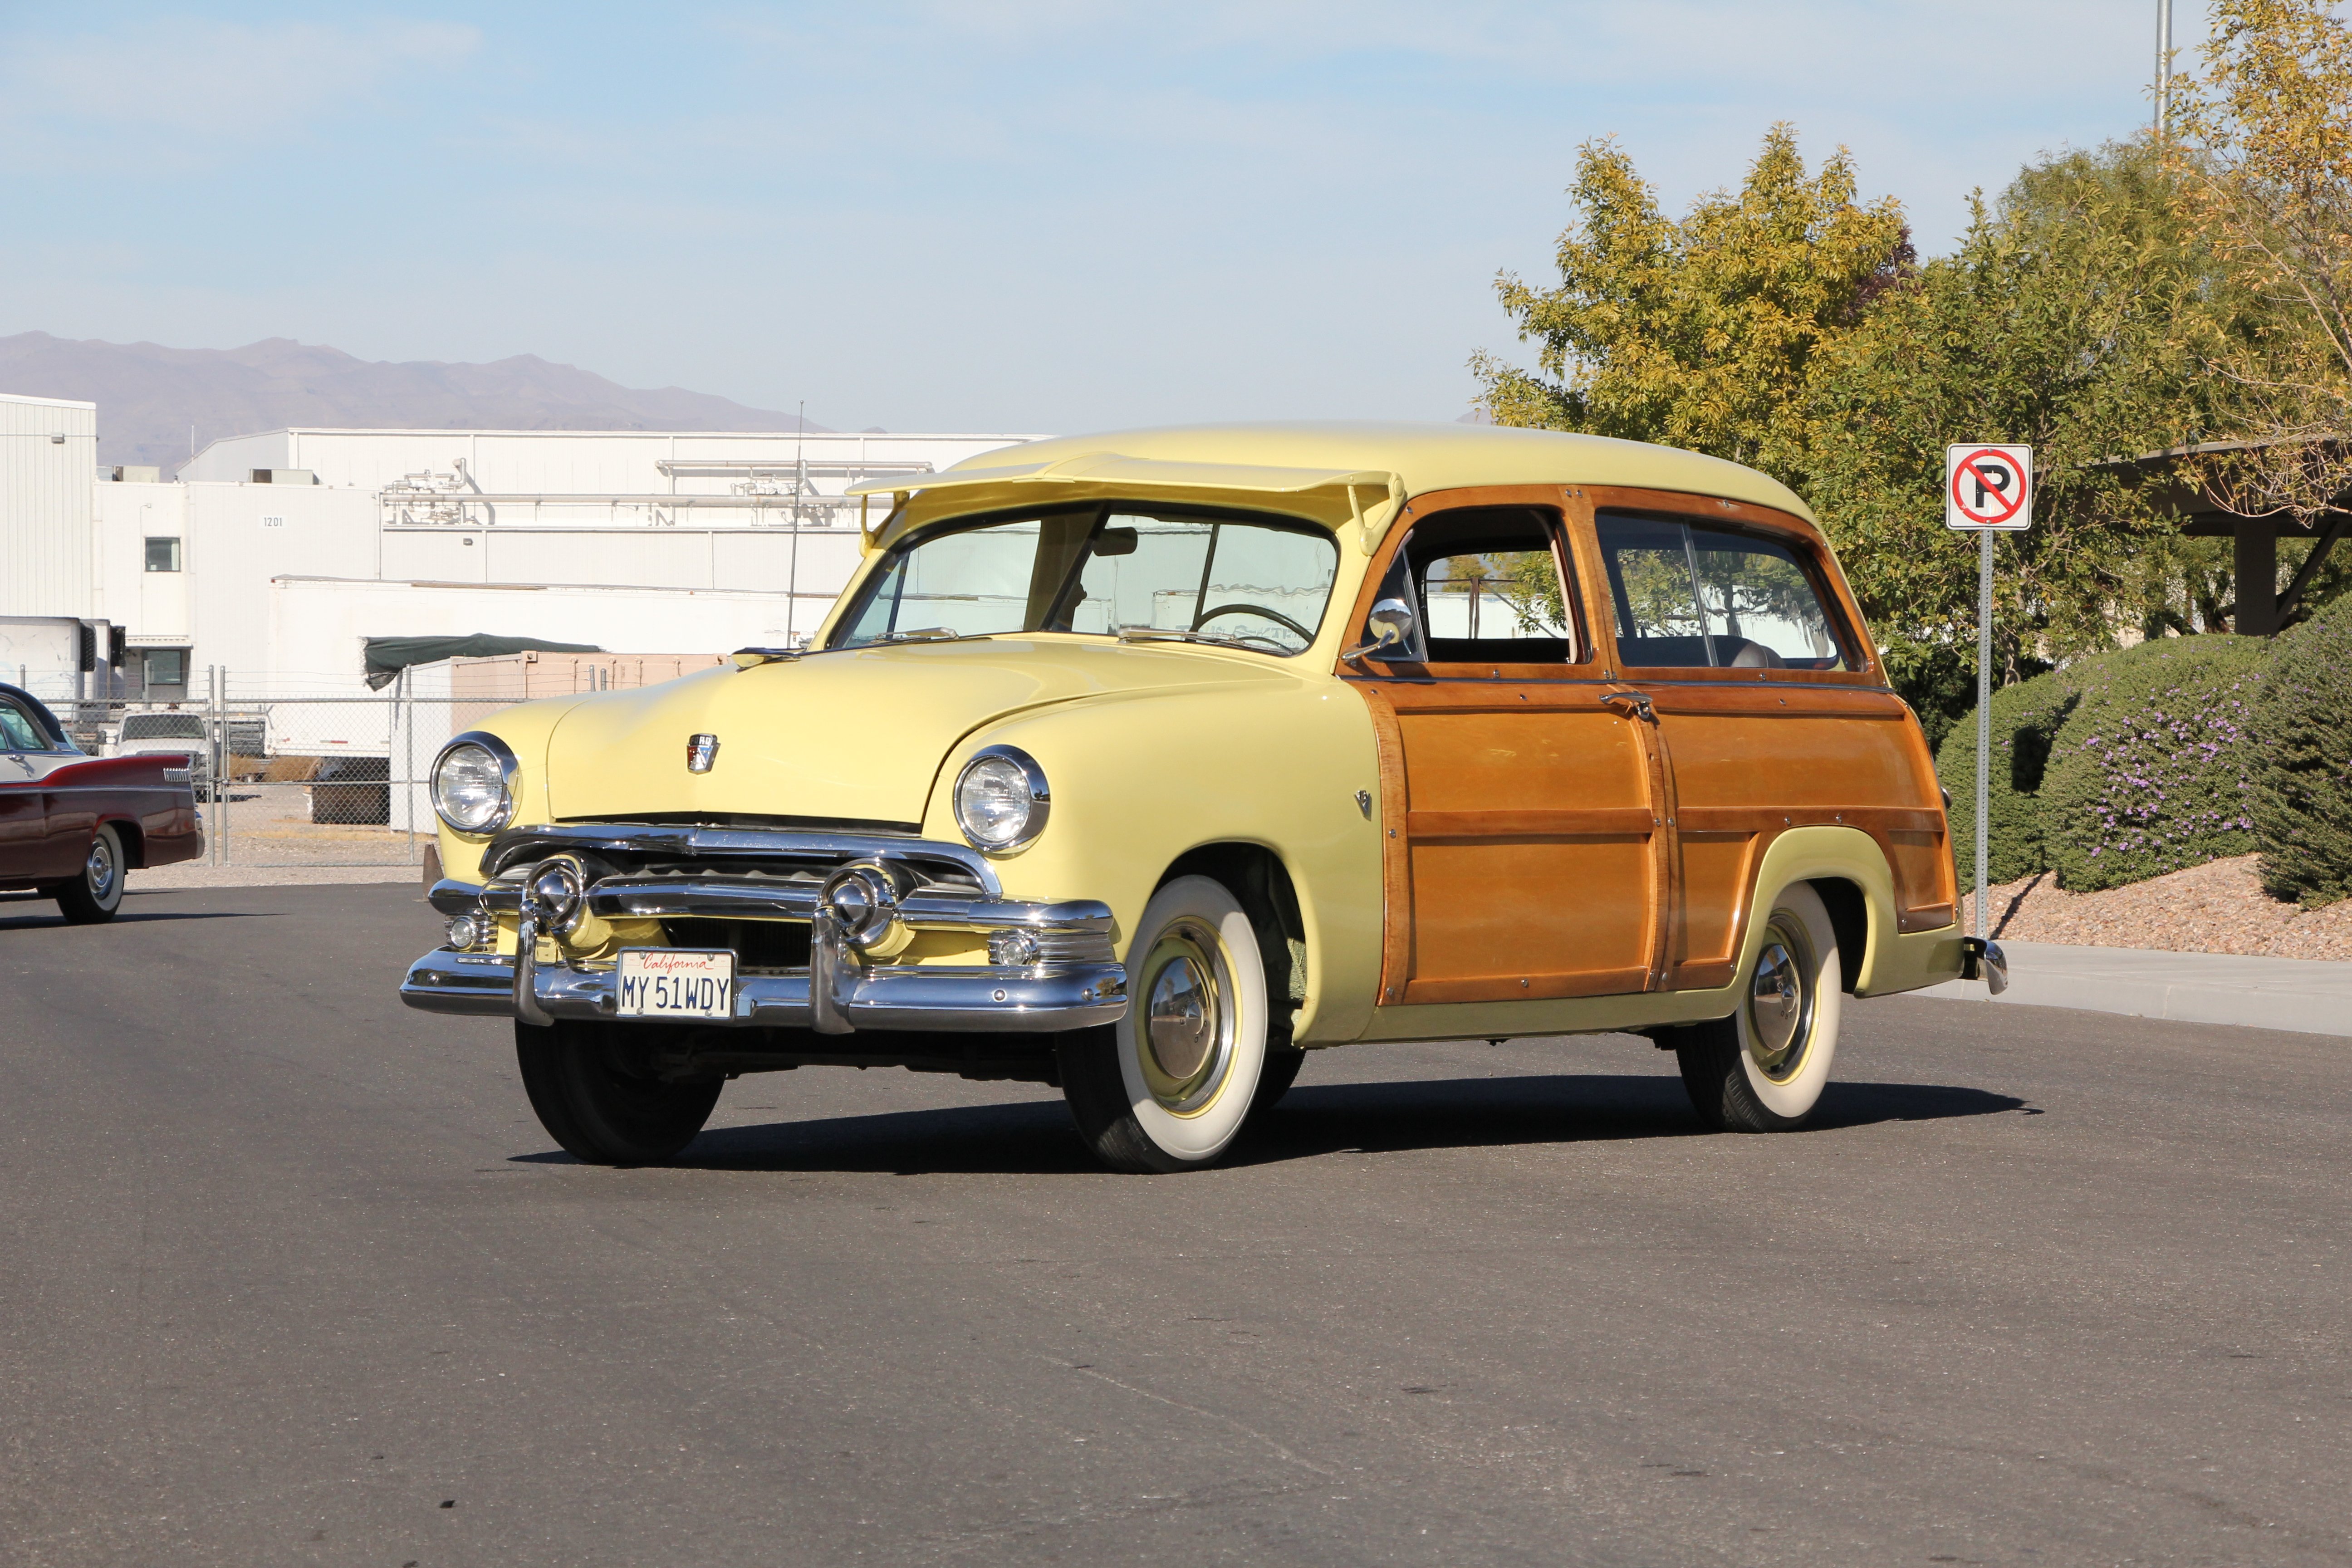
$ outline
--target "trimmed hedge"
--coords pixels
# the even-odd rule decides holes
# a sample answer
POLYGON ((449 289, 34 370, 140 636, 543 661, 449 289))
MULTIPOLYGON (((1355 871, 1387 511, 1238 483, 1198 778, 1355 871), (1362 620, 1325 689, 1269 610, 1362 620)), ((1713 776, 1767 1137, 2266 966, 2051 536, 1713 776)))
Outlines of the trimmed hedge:
POLYGON ((2091 662, 2081 700, 2058 732, 2040 796, 2042 834, 2062 886, 2079 892, 2117 887, 2254 849, 2254 778, 2261 758, 2253 742, 2254 709, 2270 651, 2269 639, 2204 636, 2157 640, 2091 662))
MULTIPOLYGON (((2039 798, 2054 739, 2081 698, 2084 679, 2095 679, 2096 659, 2080 666, 2049 672, 1995 691, 1990 700, 1992 759, 1987 788, 1991 835, 1989 848, 1990 879, 1998 886, 2049 868, 2039 798)), ((1973 706, 1950 727, 1937 752, 1937 765, 1940 784, 1950 795, 1949 820, 1955 858, 1963 887, 1974 886, 1977 719, 1973 706)))
POLYGON ((2315 905, 2352 898, 2352 596, 2276 638, 2272 665, 2255 709, 2254 722, 2263 757, 2255 774, 2253 817, 2262 850, 2261 877, 2273 897, 2315 905))

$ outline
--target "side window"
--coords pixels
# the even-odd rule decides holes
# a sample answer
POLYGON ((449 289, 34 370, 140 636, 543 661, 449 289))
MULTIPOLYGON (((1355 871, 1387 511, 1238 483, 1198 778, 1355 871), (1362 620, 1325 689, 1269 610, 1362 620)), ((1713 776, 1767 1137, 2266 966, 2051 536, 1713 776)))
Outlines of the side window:
POLYGON ((47 752, 55 748, 38 723, 11 702, 0 700, 0 750, 14 752, 47 752))
POLYGON ((1823 670, 1847 669, 1827 612, 1805 567, 1788 547, 1764 537, 1692 524, 1689 529, 1703 613, 1720 664, 1736 668, 1782 668, 1823 670))
POLYGON ((1620 655, 1628 668, 1700 668, 1841 669, 1849 668, 1813 580, 1793 551, 1768 538, 1700 523, 1605 511, 1596 514, 1596 529, 1619 626, 1620 655))
POLYGON ((1416 526, 1402 545, 1377 597, 1403 599, 1415 612, 1415 659, 1431 663, 1571 664, 1586 657, 1571 595, 1561 578, 1554 522, 1547 514, 1525 508, 1482 508, 1443 511, 1416 526))
POLYGON ((1601 511, 1596 514, 1596 531, 1616 615, 1620 657, 1628 667, 1706 667, 1713 665, 1697 605, 1685 530, 1682 523, 1601 511))

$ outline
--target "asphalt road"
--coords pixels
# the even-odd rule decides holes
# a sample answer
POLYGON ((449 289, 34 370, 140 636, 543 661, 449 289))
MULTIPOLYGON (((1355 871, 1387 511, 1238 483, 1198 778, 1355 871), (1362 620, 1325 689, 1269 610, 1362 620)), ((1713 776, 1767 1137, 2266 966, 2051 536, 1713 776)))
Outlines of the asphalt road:
POLYGON ((1819 1127, 1771 1139, 1699 1134, 1664 1056, 1629 1037, 1362 1049, 1322 1056, 1227 1170, 1156 1180, 1095 1172, 1046 1090, 822 1068, 736 1082, 684 1168, 618 1172, 572 1163, 531 1120, 501 1026, 405 1014, 392 987, 435 927, 412 889, 381 886, 135 894, 114 926, 72 930, 35 902, 0 903, 0 1558, 14 1565, 1111 1563, 2340 1563, 2352 1557, 2352 1383, 2346 1368, 2352 1057, 2342 1040, 1895 998, 1854 1007, 1819 1127))

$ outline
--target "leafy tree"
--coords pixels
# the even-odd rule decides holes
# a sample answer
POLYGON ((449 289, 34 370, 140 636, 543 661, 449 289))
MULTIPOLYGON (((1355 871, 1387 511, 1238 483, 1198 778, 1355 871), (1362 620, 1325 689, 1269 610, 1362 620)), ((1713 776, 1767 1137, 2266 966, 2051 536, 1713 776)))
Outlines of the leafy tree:
POLYGON ((1539 353, 1532 372, 1476 354, 1485 405, 1496 421, 1657 441, 1749 463, 1797 488, 1824 522, 1898 685, 1936 737, 1973 699, 1976 541, 1943 529, 1944 446, 1955 437, 2035 446, 2040 489, 2033 532, 2000 541, 2000 676, 2014 681, 2135 626, 2213 623, 2187 588, 2193 571, 2211 588, 2211 547, 2180 539, 2103 460, 2179 444, 2211 429, 2210 395, 2195 345, 2238 332, 2230 288, 2176 201, 2172 175, 2144 142, 2054 158, 2025 170, 1995 204, 1979 203, 1955 255, 1918 264, 1896 203, 1859 204, 1852 163, 1842 151, 1809 177, 1788 127, 1773 129, 1738 190, 1703 196, 1679 223, 1665 219, 1625 154, 1607 142, 1582 148, 1571 195, 1579 219, 1559 240, 1559 286, 1539 289, 1507 273, 1496 279, 1502 303, 1539 353))
POLYGON ((1558 287, 1541 289, 1505 272, 1496 289, 1524 340, 1539 342, 1538 372, 1527 372, 1481 352, 1471 363, 1485 386, 1483 403, 1497 424, 1577 431, 1658 442, 1728 458, 1799 485, 1806 475, 1809 366, 1824 342, 1853 328, 1868 306, 1914 259, 1899 205, 1891 199, 1859 205, 1851 158, 1842 150, 1809 176, 1790 126, 1771 129, 1739 189, 1703 196, 1680 222, 1666 219, 1627 154, 1607 140, 1583 145, 1570 195, 1580 218, 1559 240, 1558 287))
POLYGON ((1815 366, 1808 435, 1814 481, 1809 498, 1839 545, 1846 569, 1897 674, 1932 671, 1973 642, 1978 587, 1977 540, 1943 528, 1945 447, 1955 437, 2033 446, 2037 488, 2032 531, 1997 540, 1997 655, 2001 679, 2019 680, 2053 660, 2112 645, 2118 628, 2142 626, 2175 597, 2179 537, 2105 460, 2193 440, 2211 418, 2198 362, 2180 323, 2212 318, 2217 308, 2210 258, 2179 214, 2161 162, 2144 142, 2065 155, 2027 169, 1993 206, 1979 201, 1956 254, 1933 260, 1883 295, 1856 331, 1842 337, 1815 366))
POLYGON ((2201 73, 2183 75, 2179 142, 2168 150, 2186 213, 2208 237, 2235 281, 2265 308, 2258 331, 2205 343, 2205 361, 2231 387, 2234 432, 2263 444, 2241 459, 2210 465, 2222 488, 2237 491, 2238 510, 2253 514, 2283 509, 2307 519, 2328 509, 2352 480, 2352 31, 2326 0, 2219 0, 2201 73))

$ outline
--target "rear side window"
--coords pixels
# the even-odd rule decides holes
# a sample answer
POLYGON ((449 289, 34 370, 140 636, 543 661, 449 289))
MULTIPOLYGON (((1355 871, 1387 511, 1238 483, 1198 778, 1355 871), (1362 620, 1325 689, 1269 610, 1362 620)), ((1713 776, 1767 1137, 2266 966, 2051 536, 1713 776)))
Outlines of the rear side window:
POLYGON ((1795 552, 1779 542, 1756 534, 1677 520, 1602 511, 1596 514, 1596 531, 1618 619, 1620 656, 1629 668, 1851 669, 1813 575, 1795 552))

